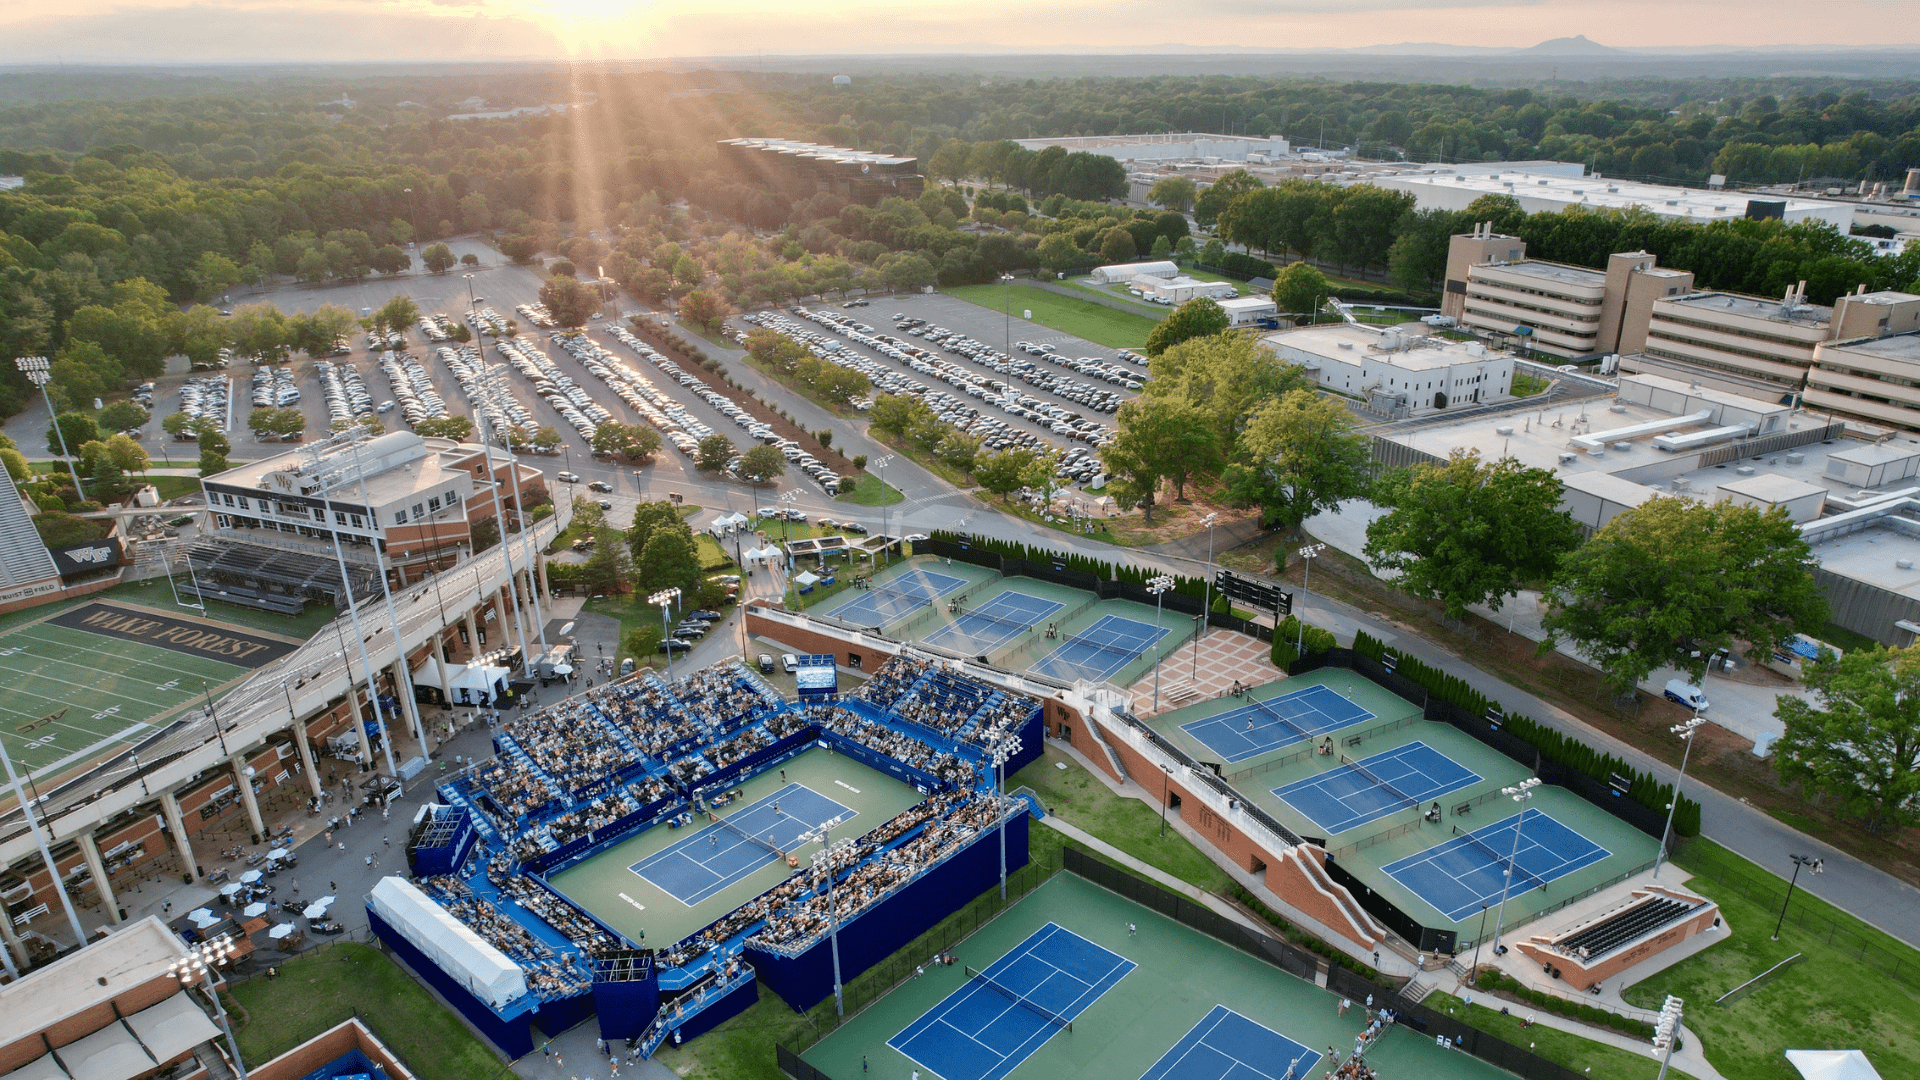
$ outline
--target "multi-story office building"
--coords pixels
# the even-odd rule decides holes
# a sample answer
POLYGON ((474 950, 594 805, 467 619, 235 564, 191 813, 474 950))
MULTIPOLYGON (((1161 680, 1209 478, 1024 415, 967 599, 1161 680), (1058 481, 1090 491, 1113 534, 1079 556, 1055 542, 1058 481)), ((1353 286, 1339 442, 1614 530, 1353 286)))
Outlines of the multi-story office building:
POLYGON ((1566 359, 1582 359, 1619 351, 1622 331, 1643 321, 1655 299, 1685 293, 1692 288, 1692 273, 1657 267, 1655 256, 1642 252, 1614 254, 1605 271, 1526 258, 1524 241, 1480 227, 1473 233, 1451 238, 1442 311, 1468 329, 1499 341, 1521 344, 1531 350, 1566 359))
POLYGON ((1870 340, 1920 328, 1920 296, 1889 291, 1843 295, 1832 307, 1804 303, 1804 283, 1778 301, 1722 292, 1697 292, 1654 301, 1641 338, 1637 330, 1621 335, 1622 371, 1644 371, 1700 381, 1744 391, 1760 390, 1796 395, 1806 386, 1819 349, 1830 342, 1870 340))

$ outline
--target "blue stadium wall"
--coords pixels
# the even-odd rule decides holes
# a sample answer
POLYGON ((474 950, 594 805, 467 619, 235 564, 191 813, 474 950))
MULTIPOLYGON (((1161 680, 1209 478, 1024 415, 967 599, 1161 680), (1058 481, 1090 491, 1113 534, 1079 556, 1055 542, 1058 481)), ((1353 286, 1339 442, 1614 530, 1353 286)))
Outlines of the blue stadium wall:
POLYGON ((650 973, 647 978, 618 982, 597 981, 593 984, 592 996, 602 1038, 612 1041, 641 1037, 659 1012, 660 996, 656 974, 650 973))
MULTIPOLYGON (((982 833, 972 844, 951 856, 905 888, 839 928, 839 945, 843 984, 894 953, 999 882, 999 830, 982 833)), ((760 978, 794 1010, 802 1013, 831 996, 833 984, 832 941, 830 936, 794 958, 747 946, 745 950, 760 978)), ((1021 811, 1005 826, 1008 874, 1027 864, 1029 814, 1021 811)))
POLYGON ((531 1052, 534 1047, 531 1025, 533 1014, 523 1014, 511 1020, 504 1019, 395 930, 369 904, 366 909, 372 932, 426 983, 439 993, 464 1017, 509 1057, 517 1059, 531 1052))

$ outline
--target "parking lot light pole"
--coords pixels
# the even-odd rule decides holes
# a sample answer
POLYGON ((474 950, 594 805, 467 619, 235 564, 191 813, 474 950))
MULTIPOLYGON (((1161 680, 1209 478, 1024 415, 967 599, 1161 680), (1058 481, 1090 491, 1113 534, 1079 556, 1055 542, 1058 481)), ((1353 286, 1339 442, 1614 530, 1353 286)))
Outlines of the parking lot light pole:
POLYGON ((87 497, 64 438, 64 432, 58 422, 58 415, 54 410, 46 388, 50 378, 50 364, 45 356, 16 357, 15 363, 17 368, 31 382, 39 388, 49 412, 50 421, 60 445, 62 456, 66 461, 78 495, 83 500, 87 497))
POLYGON ((1217 513, 1209 513, 1199 523, 1208 530, 1209 540, 1208 570, 1205 583, 1205 599, 1200 626, 1194 641, 1192 679, 1197 682, 1197 664, 1201 638, 1205 633, 1211 613, 1211 585, 1213 573, 1214 538, 1217 519, 1217 513))
POLYGON ((668 620, 670 606, 681 597, 681 590, 677 587, 670 587, 652 594, 648 598, 648 604, 659 605, 662 614, 663 636, 663 646, 666 650, 668 682, 672 682, 672 658, 673 652, 668 620))
POLYGON ((1681 788, 1694 734, 1706 721, 1696 713, 1689 721, 1672 726, 1670 730, 1684 741, 1685 746, 1669 807, 1669 812, 1663 831, 1652 874, 1653 880, 1657 881, 1662 859, 1666 852, 1666 847, 1681 794, 1681 788))
POLYGON ((1786 898, 1783 902, 1781 912, 1770 940, 1777 941, 1784 922, 1784 918, 1796 886, 1798 874, 1803 867, 1808 868, 1812 874, 1823 873, 1823 859, 1791 853, 1789 857, 1795 867, 1786 898))
MULTIPOLYGON (((1010 358, 1011 354, 1010 333, 1011 305, 1012 301, 1009 288, 1009 296, 1003 309, 1004 319, 1004 329, 1003 333, 1004 347, 1004 353, 1010 358)), ((1000 283, 1010 287, 1016 278, 1010 273, 1006 273, 999 276, 1000 283)))
MULTIPOLYGON (((1161 574, 1149 580, 1146 588, 1156 599, 1156 627, 1158 626, 1163 608, 1163 594, 1173 586, 1174 580, 1171 575, 1161 574)), ((1160 695, 1160 665, 1156 657, 1155 668, 1154 697, 1154 712, 1159 713, 1160 695)))
POLYGON ((462 275, 466 281, 469 291, 470 300, 469 305, 470 309, 476 306, 477 302, 473 290, 473 282, 475 275, 470 272, 462 275))
POLYGON ((1516 785, 1502 788, 1501 793, 1508 796, 1520 806, 1520 814, 1516 816, 1512 854, 1503 876, 1503 886, 1499 908, 1497 913, 1494 946, 1495 957, 1501 953, 1500 939, 1504 924, 1504 907, 1509 897, 1517 855, 1526 802, 1532 798, 1534 790, 1543 782, 1538 777, 1529 777, 1516 785))
MULTIPOLYGON (((1303 571, 1302 600, 1309 589, 1311 563, 1327 546, 1323 543, 1315 543, 1298 548, 1298 554, 1305 562, 1303 571)), ((1296 655, 1304 651, 1304 629, 1305 625, 1304 612, 1297 617, 1298 625, 1298 640, 1296 646, 1296 655)))

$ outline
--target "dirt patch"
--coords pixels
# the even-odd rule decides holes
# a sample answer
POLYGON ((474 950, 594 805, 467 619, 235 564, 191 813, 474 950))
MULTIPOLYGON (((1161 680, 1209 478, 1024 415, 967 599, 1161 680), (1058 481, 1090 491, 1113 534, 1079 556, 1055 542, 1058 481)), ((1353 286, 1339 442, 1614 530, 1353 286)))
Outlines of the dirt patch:
MULTIPOLYGON (((1440 605, 1403 595, 1372 575, 1363 563, 1331 547, 1315 560, 1312 590, 1361 609, 1458 657, 1470 655, 1474 666, 1551 703, 1589 725, 1677 768, 1683 747, 1669 729, 1692 714, 1674 703, 1642 693, 1636 694, 1631 705, 1622 706, 1594 668, 1558 652, 1539 653, 1537 643, 1472 613, 1461 623, 1446 619, 1440 605)), ((1749 741, 1710 724, 1702 729, 1702 742, 1688 763, 1688 782, 1701 782, 1785 821, 1811 820, 1822 839, 1911 884, 1920 885, 1920 829, 1891 834, 1874 834, 1806 799, 1797 788, 1781 782, 1772 760, 1754 758, 1749 741)), ((1297 563, 1279 576, 1300 585, 1301 571, 1297 563)), ((1271 551, 1270 538, 1258 542, 1271 551)))

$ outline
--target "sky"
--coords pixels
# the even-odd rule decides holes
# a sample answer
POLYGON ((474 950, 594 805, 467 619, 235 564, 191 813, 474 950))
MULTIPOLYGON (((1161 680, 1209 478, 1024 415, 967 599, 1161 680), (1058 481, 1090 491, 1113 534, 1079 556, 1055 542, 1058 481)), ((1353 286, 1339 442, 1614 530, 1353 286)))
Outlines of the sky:
POLYGON ((1920 40, 1915 0, 1593 0, 1078 0, 918 0, 588 0, 0 0, 0 64, 105 62, 155 64, 266 61, 301 62, 579 58, 633 59, 710 56, 1038 51, 1051 52, 1328 46, 1361 47, 1411 42, 1515 48, 1579 34, 1617 48, 1907 45, 1920 40))

